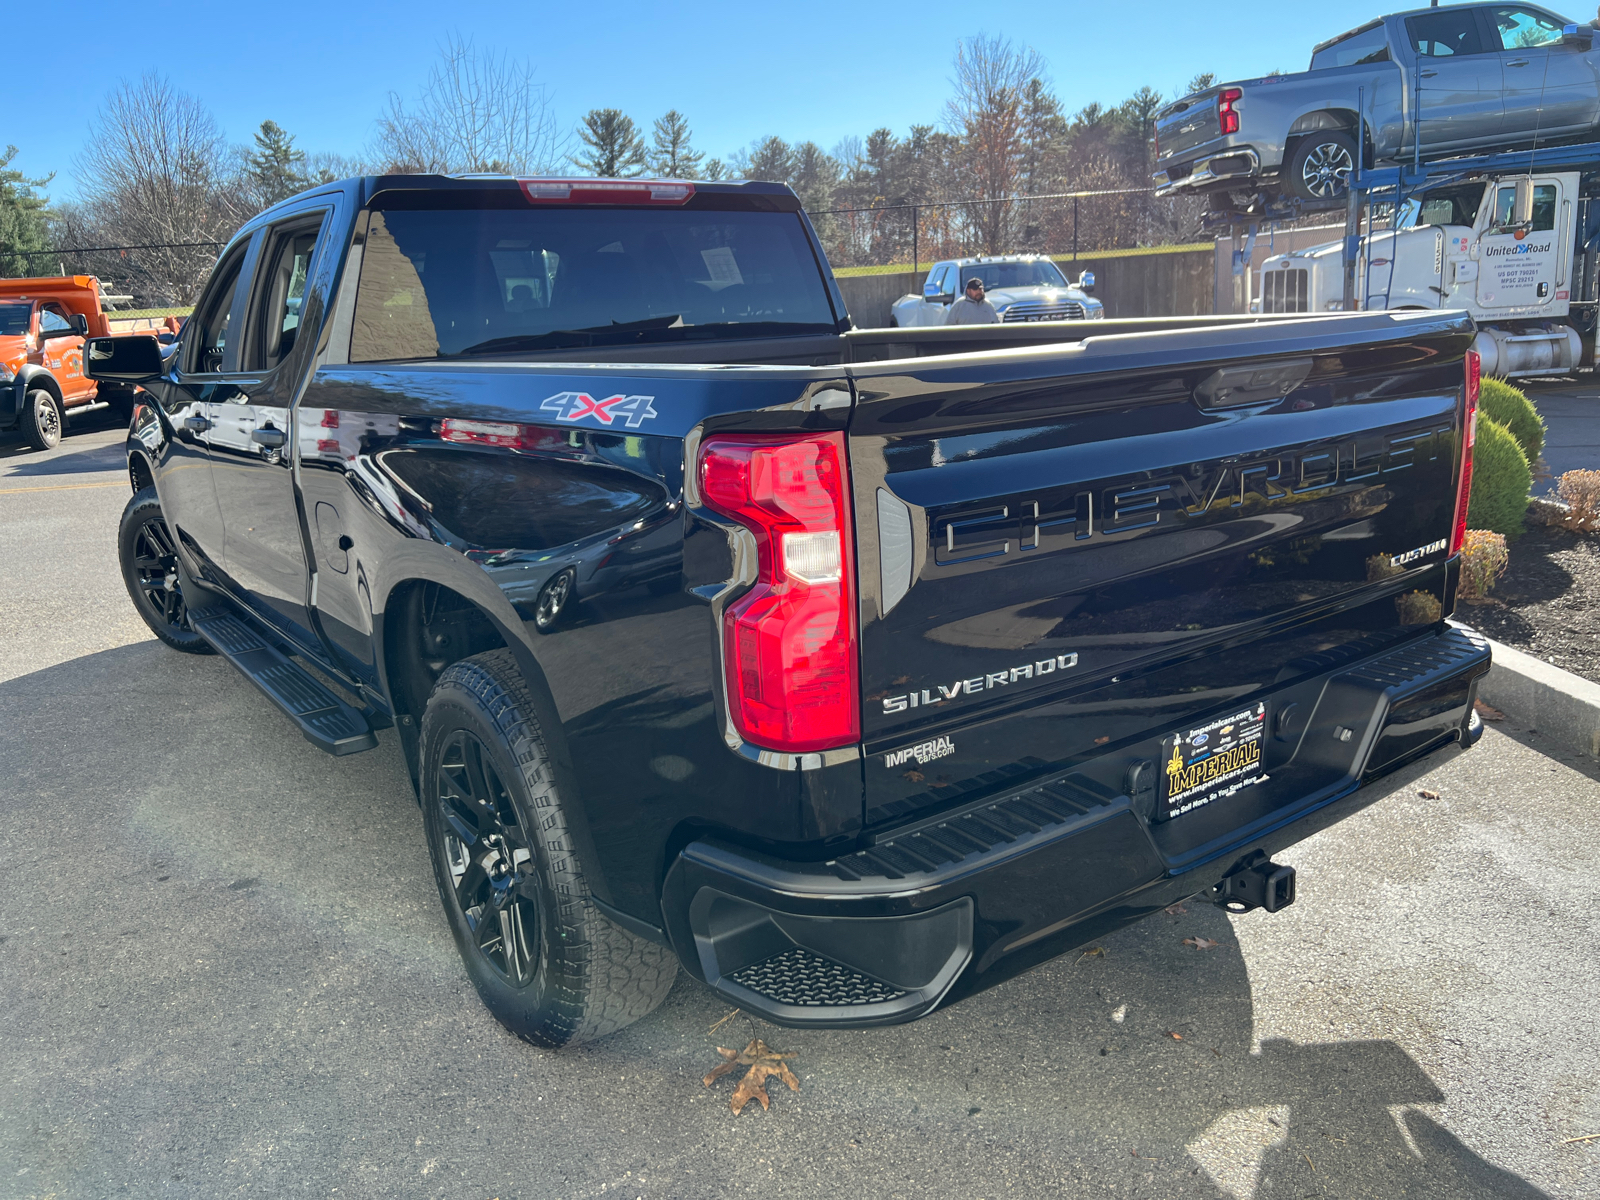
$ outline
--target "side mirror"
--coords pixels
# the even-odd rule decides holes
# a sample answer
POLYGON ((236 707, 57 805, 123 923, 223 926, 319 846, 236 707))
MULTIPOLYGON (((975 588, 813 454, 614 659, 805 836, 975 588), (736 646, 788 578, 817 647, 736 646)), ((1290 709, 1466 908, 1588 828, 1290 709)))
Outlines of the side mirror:
POLYGON ((79 313, 71 315, 70 322, 74 332, 79 336, 87 336, 88 330, 88 323, 86 315, 79 313))
POLYGON ((93 338, 86 344, 85 375, 98 381, 133 384, 143 383, 162 377, 164 367, 160 346, 153 336, 128 336, 93 338))
POLYGON ((1092 293, 1096 284, 1096 279, 1093 271, 1081 271, 1076 285, 1078 289, 1086 293, 1092 293))
POLYGON ((1572 46, 1587 50, 1591 47, 1598 31, 1593 26, 1577 24, 1566 24, 1562 30, 1561 44, 1572 46))
POLYGON ((1531 224, 1533 218, 1534 186, 1531 176, 1524 176, 1515 180, 1515 187, 1512 220, 1515 225, 1531 224))
POLYGON ((940 294, 937 283, 929 283, 924 286, 923 293, 923 297, 926 301, 933 302, 937 302, 939 298, 940 294))

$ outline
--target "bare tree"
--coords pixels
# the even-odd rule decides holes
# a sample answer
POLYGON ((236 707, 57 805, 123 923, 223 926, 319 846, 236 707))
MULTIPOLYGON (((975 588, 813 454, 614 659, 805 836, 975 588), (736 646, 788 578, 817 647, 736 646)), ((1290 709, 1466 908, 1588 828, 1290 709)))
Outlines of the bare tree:
POLYGON ((158 75, 146 75, 136 84, 123 82, 108 97, 77 164, 82 200, 76 232, 104 244, 140 247, 132 273, 154 299, 191 304, 209 275, 219 247, 200 243, 226 240, 248 212, 238 204, 228 183, 230 155, 216 122, 199 100, 179 91, 158 75))
MULTIPOLYGON (((1014 195, 1024 166, 1025 103, 1030 82, 1044 75, 1044 62, 1036 50, 1015 46, 1004 38, 979 36, 959 43, 951 82, 955 93, 946 106, 945 123, 962 141, 961 158, 972 189, 980 198, 997 199, 1014 195)), ((1011 203, 989 203, 970 207, 967 214, 985 253, 1000 253, 1004 248, 1011 226, 1011 203)))
POLYGON ((531 64, 477 48, 471 40, 453 36, 446 40, 424 86, 408 104, 398 93, 390 93, 386 110, 379 118, 375 154, 385 172, 492 173, 536 174, 550 171, 563 160, 568 138, 558 128, 545 88, 537 82, 531 64))

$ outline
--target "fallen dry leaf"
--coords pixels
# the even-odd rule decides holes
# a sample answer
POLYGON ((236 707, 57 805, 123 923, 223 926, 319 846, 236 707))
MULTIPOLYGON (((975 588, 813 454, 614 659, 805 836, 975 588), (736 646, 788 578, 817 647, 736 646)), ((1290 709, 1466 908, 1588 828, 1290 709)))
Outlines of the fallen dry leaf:
POLYGON ((1084 958, 1095 957, 1105 957, 1105 952, 1103 947, 1096 946, 1083 951, 1078 960, 1076 960, 1075 965, 1082 962, 1084 958))
POLYGON ((743 1051, 717 1047, 724 1060, 703 1077, 703 1086, 710 1087, 716 1079, 740 1066, 749 1066, 749 1070, 741 1080, 730 1101, 730 1106, 735 1115, 740 1114, 744 1106, 752 1099, 758 1100, 765 1111, 769 1109, 770 1101, 764 1084, 768 1077, 775 1076, 788 1085, 791 1091, 799 1091, 799 1082, 787 1065, 786 1060, 797 1056, 791 1052, 774 1052, 758 1037, 750 1041, 743 1051))
POLYGON ((1182 1041, 1183 1037, 1180 1033, 1169 1031, 1166 1036, 1168 1036, 1176 1041, 1182 1041))
POLYGON ((1419 797, 1432 800, 1440 799, 1440 793, 1436 791, 1427 789, 1423 789, 1418 792, 1419 797))
POLYGON ((1202 937, 1190 937, 1182 940, 1182 944, 1191 945, 1198 949, 1204 950, 1208 950, 1216 948, 1222 944, 1219 941, 1202 937))
POLYGON ((1166 907, 1164 911, 1167 915, 1177 916, 1186 914, 1189 911, 1180 903, 1166 907))
POLYGON ((1502 721, 1506 718, 1504 713, 1488 705, 1479 698, 1475 703, 1475 710, 1485 721, 1502 721))
POLYGON ((741 1010, 734 1008, 708 1028, 708 1034, 714 1033, 719 1028, 738 1015, 741 1010))

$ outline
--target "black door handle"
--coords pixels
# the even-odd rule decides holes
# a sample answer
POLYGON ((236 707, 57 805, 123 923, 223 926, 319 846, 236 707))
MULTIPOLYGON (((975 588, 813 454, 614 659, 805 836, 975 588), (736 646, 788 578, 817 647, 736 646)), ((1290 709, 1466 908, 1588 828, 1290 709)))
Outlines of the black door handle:
POLYGON ((198 433, 207 431, 212 428, 212 424, 207 418, 200 416, 191 416, 184 419, 183 426, 187 431, 198 433))
POLYGON ((251 434, 252 440, 266 448, 273 449, 280 448, 285 442, 284 431, 268 426, 255 429, 251 434))

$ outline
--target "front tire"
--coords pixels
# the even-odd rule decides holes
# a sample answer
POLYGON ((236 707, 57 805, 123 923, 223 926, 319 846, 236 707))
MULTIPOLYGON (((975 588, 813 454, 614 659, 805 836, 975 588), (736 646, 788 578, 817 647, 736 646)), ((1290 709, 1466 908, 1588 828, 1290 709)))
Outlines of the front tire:
POLYGON ((27 391, 22 419, 22 432, 27 443, 35 450, 49 450, 59 445, 63 430, 63 417, 61 408, 51 393, 43 388, 27 391))
POLYGON ((158 639, 173 649, 192 654, 213 654, 213 647, 188 625, 186 605, 179 583, 176 543, 163 515, 154 486, 142 489, 129 500, 121 519, 118 540, 119 558, 125 585, 136 609, 158 639))
POLYGON ((1286 174, 1287 189, 1292 195, 1304 200, 1334 200, 1345 196, 1355 164, 1356 153, 1354 140, 1347 134, 1336 130, 1315 132, 1301 140, 1291 157, 1286 174))
POLYGON ((419 786, 430 853, 442 904, 467 972, 486 1007, 508 1029, 535 1045, 556 1048, 600 1038, 641 1019, 662 1002, 676 978, 677 962, 671 951, 633 935, 602 916, 591 898, 573 840, 567 803, 558 788, 529 691, 509 650, 499 650, 470 657, 445 669, 430 695, 421 723, 419 786))

